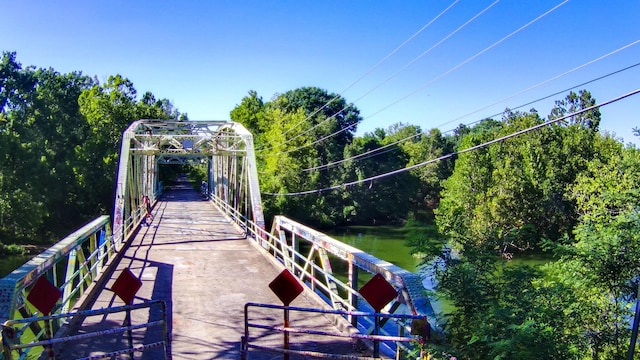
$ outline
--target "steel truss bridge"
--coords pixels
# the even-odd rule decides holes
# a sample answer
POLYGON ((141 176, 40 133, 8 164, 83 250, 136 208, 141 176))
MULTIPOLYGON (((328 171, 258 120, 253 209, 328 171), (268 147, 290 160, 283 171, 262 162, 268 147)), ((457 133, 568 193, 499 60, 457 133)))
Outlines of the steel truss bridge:
MULTIPOLYGON (((189 121, 137 120, 124 132, 119 163, 113 216, 100 216, 74 232, 0 281, 0 316, 2 323, 3 359, 25 358, 34 352, 51 351, 69 339, 78 340, 70 332, 75 319, 111 312, 131 313, 141 309, 151 312, 147 307, 158 306, 161 318, 138 325, 129 323, 114 329, 103 330, 93 335, 85 334, 89 343, 95 338, 130 332, 134 328, 158 326, 164 335, 149 343, 129 343, 130 348, 109 353, 113 357, 123 353, 143 352, 150 347, 164 348, 164 358, 171 358, 171 310, 153 300, 140 304, 113 305, 105 309, 89 310, 82 304, 103 289, 99 284, 112 275, 116 265, 146 220, 145 198, 155 205, 167 188, 159 179, 160 166, 175 164, 203 164, 207 169, 207 185, 208 201, 201 204, 214 205, 254 246, 255 250, 295 276, 298 281, 326 304, 328 308, 359 333, 355 337, 370 339, 398 352, 409 349, 398 341, 413 339, 408 336, 411 323, 427 318, 433 329, 437 328, 432 308, 419 276, 334 239, 320 232, 282 216, 276 216, 269 232, 265 227, 252 135, 241 124, 225 121, 189 121), (358 279, 380 273, 398 294, 380 313, 379 317, 391 316, 377 325, 377 316, 365 316, 361 311, 372 311, 360 293, 358 279), (49 313, 43 313, 32 304, 41 279, 45 279, 60 293, 54 300, 49 313), (338 261, 347 273, 342 277, 332 271, 338 261), (378 325, 383 325, 376 335, 378 325)), ((243 352, 249 349, 248 339, 243 338, 243 352)), ((245 318, 245 331, 251 326, 245 318)), ((272 331, 283 330, 271 326, 272 331)), ((237 322, 242 329, 242 318, 237 322)))

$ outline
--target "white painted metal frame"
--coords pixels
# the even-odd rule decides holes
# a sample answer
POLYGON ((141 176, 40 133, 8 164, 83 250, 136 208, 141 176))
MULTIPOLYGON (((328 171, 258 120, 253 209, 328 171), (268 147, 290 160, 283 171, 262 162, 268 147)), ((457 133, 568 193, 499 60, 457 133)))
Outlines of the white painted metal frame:
POLYGON ((128 239, 145 215, 141 210, 142 196, 147 196, 154 203, 159 193, 158 164, 183 164, 204 163, 208 164, 208 178, 212 194, 243 213, 254 222, 264 228, 264 222, 252 136, 241 124, 228 121, 185 121, 139 120, 132 123, 123 135, 119 163, 115 198, 113 231, 119 245, 128 239))
MULTIPOLYGON (((272 258, 279 262, 300 280, 306 286, 316 293, 321 295, 334 310, 359 311, 359 303, 367 303, 358 291, 358 274, 360 269, 372 274, 380 273, 391 283, 398 292, 398 297, 381 311, 391 314, 400 314, 405 313, 426 316, 432 328, 437 330, 439 326, 420 276, 345 244, 322 233, 282 216, 276 216, 270 233, 266 233, 263 228, 252 222, 221 199, 213 197, 212 201, 236 223, 244 229, 264 255, 272 258), (348 277, 346 284, 333 274, 329 253, 337 260, 347 263, 348 277), (305 254, 300 252, 302 242, 310 250, 305 254)), ((368 328, 363 331, 370 334, 374 326, 373 319, 361 318, 359 319, 366 321, 368 328)), ((398 333, 403 333, 408 324, 398 323, 398 333)), ((349 321, 356 327, 356 318, 348 317, 349 321)))

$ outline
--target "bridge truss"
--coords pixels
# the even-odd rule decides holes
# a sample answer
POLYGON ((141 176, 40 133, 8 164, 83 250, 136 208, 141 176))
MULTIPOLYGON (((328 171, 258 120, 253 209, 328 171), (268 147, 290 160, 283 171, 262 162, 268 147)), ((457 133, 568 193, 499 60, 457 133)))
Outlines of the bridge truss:
POLYGON ((207 164, 207 192, 213 197, 222 201, 225 207, 233 208, 253 223, 264 229, 264 222, 252 136, 241 124, 228 121, 189 121, 137 120, 124 131, 119 163, 113 220, 113 235, 117 242, 127 239, 145 217, 143 197, 147 196, 153 204, 162 191, 163 186, 159 178, 159 166, 165 164, 207 164))

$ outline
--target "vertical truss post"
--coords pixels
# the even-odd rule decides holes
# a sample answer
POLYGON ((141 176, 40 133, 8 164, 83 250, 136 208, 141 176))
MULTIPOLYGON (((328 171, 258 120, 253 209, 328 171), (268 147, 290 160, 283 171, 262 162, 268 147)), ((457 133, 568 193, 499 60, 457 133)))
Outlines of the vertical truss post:
POLYGON ((330 276, 333 276, 333 273, 328 253, 325 248, 318 248, 318 253, 321 263, 325 280, 325 284, 330 291, 329 297, 330 296, 333 308, 336 309, 338 308, 339 300, 337 286, 330 276))
MULTIPOLYGON (((349 287, 353 289, 358 289, 358 269, 355 265, 352 258, 348 260, 348 279, 349 277, 348 283, 349 287)), ((348 300, 353 309, 357 310, 358 302, 358 297, 351 292, 348 292, 348 300)), ((354 315, 349 315, 349 320, 354 327, 357 327, 357 319, 354 315)))

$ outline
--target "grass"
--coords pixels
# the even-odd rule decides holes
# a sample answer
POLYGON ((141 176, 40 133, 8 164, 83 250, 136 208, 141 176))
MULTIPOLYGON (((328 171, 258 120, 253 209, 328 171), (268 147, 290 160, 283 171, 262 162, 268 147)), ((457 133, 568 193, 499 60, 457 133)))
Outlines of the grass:
POLYGON ((8 245, 2 244, 0 242, 0 255, 24 255, 26 251, 24 247, 22 245, 12 244, 8 245))

